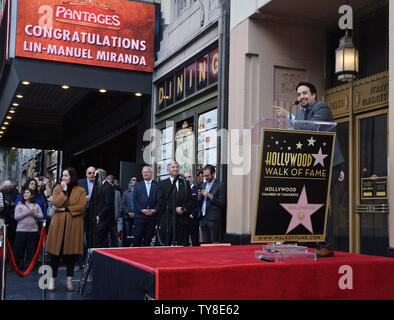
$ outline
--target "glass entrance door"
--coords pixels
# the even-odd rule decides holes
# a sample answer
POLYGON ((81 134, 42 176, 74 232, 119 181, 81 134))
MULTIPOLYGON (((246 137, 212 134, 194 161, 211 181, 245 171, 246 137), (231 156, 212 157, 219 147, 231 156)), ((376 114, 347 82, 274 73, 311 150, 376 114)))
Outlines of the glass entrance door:
POLYGON ((349 170, 349 121, 347 118, 342 120, 337 121, 336 136, 336 142, 339 146, 344 162, 334 167, 333 170, 331 185, 331 204, 332 208, 331 212, 332 216, 331 223, 332 221, 331 229, 333 232, 333 249, 336 250, 348 252, 349 250, 349 177, 350 179, 349 170))
POLYGON ((386 109, 356 116, 356 164, 356 213, 360 217, 354 220, 358 223, 358 236, 355 238, 357 251, 363 254, 367 254, 385 256, 389 245, 388 238, 388 198, 387 175, 387 109, 386 109))

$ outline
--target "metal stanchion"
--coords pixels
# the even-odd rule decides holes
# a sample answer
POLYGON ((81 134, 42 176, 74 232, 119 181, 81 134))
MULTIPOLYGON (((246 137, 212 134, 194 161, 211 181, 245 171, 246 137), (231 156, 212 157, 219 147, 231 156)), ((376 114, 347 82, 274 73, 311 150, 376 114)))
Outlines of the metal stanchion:
MULTIPOLYGON (((46 265, 45 264, 45 260, 46 242, 46 236, 44 232, 44 237, 42 247, 42 266, 46 265)), ((46 298, 46 288, 42 289, 42 300, 45 300, 46 298)), ((46 228, 46 221, 44 218, 42 226, 46 228)), ((45 231, 46 233, 46 230, 45 231)), ((48 280, 49 282, 49 279, 48 280)))
POLYGON ((87 282, 89 281, 89 278, 91 273, 91 269, 92 257, 94 249, 93 248, 89 248, 85 259, 84 266, 82 271, 80 280, 79 285, 77 291, 79 294, 84 295, 87 282))
POLYGON ((6 241, 7 231, 6 226, 7 225, 3 224, 3 232, 1 241, 2 243, 2 257, 1 284, 1 300, 5 300, 6 286, 6 261, 6 241))

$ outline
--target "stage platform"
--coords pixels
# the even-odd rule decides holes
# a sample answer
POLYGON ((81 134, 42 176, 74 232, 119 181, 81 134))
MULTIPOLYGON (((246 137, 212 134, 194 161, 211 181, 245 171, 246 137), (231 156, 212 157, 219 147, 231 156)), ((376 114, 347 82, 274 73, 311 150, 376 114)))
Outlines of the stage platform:
POLYGON ((92 267, 92 299, 143 299, 148 297, 160 300, 255 300, 266 299, 283 300, 294 299, 298 300, 347 299, 355 300, 374 299, 394 299, 394 259, 382 257, 336 252, 333 258, 321 258, 316 261, 294 262, 267 262, 254 259, 254 252, 261 249, 262 245, 241 245, 235 246, 185 247, 159 247, 94 249, 92 267))

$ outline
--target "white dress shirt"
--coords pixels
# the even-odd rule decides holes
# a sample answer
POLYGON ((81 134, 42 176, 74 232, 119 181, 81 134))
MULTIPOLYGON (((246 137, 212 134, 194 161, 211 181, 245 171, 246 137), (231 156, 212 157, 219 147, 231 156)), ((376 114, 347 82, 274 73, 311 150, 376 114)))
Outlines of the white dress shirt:
POLYGON ((151 188, 152 186, 152 180, 147 181, 145 180, 144 179, 145 185, 147 192, 148 197, 149 197, 151 188))
MULTIPOLYGON (((176 183, 176 187, 179 192, 179 179, 177 179, 176 183)), ((170 180, 172 185, 173 184, 174 178, 173 179, 170 175, 170 180)))

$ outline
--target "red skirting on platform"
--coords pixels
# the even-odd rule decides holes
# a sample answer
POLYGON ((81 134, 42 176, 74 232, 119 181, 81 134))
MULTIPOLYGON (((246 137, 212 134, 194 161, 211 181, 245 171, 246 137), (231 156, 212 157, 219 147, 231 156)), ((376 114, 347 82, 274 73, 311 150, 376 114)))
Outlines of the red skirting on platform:
POLYGON ((319 259, 315 261, 276 263, 262 261, 254 259, 254 252, 261 249, 261 245, 241 246, 185 247, 163 247, 108 249, 97 249, 96 252, 126 263, 155 275, 155 299, 166 300, 190 300, 213 299, 218 300, 299 299, 394 299, 394 259, 381 257, 336 252, 334 257, 319 259))

